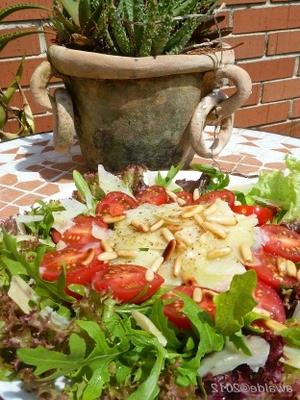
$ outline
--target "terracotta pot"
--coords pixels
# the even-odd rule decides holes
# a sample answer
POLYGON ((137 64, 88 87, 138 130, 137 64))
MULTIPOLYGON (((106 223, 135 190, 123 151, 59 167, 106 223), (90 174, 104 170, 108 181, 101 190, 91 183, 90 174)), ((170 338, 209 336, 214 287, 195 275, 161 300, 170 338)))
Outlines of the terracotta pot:
POLYGON ((152 169, 162 169, 181 162, 187 167, 195 153, 205 157, 218 154, 229 140, 232 128, 234 111, 243 104, 251 92, 251 80, 245 71, 234 65, 234 54, 232 50, 224 50, 206 55, 183 55, 136 58, 114 56, 73 50, 54 45, 48 51, 48 61, 43 62, 34 72, 31 82, 31 89, 37 101, 53 112, 55 119, 54 134, 55 148, 60 151, 68 150, 76 129, 83 155, 89 167, 95 170, 100 163, 110 170, 117 171, 131 163, 143 163, 152 169), (203 131, 209 113, 221 126, 218 140, 209 149, 203 138, 203 131), (237 91, 231 98, 227 98, 215 89, 224 77, 229 79, 237 86, 237 91), (47 84, 52 75, 61 76, 65 85, 65 89, 57 89, 53 97, 48 95, 47 84), (208 76, 207 71, 213 72, 208 76))

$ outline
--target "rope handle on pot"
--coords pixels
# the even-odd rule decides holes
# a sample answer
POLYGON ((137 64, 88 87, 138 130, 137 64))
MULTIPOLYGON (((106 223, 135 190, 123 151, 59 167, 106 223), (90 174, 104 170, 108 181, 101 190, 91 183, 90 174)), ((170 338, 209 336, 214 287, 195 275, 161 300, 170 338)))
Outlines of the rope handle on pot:
POLYGON ((215 90, 203 98, 196 109, 190 123, 191 144, 195 152, 200 156, 207 158, 211 158, 219 154, 229 141, 232 133, 233 125, 233 114, 247 99, 251 93, 252 89, 252 83, 250 77, 246 71, 239 67, 234 65, 226 65, 216 71, 216 79, 218 83, 225 77, 235 84, 237 91, 230 97, 225 96, 221 91, 215 90), (208 146, 204 138, 204 127, 210 122, 219 124, 219 131, 212 144, 208 146))
POLYGON ((68 152, 72 144, 75 133, 74 118, 73 106, 71 98, 68 92, 65 88, 60 88, 56 89, 53 96, 50 95, 47 87, 50 80, 54 73, 50 63, 47 61, 43 61, 35 70, 32 75, 30 83, 30 87, 34 98, 41 106, 45 107, 48 111, 52 111, 54 119, 54 125, 53 129, 54 143, 55 150, 61 152, 68 152))

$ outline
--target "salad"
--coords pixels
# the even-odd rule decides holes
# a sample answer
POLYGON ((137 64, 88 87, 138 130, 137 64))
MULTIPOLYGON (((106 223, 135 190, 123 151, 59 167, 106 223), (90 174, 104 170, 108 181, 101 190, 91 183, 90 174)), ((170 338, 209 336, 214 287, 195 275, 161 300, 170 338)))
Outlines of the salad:
POLYGON ((74 170, 75 191, 72 199, 41 202, 24 214, 2 222, 0 239, 0 381, 21 380, 25 390, 34 392, 37 399, 111 400, 202 399, 296 399, 300 392, 300 164, 295 158, 286 157, 287 170, 264 173, 248 193, 229 190, 230 177, 209 165, 191 165, 199 173, 195 181, 175 180, 181 166, 173 167, 165 174, 158 173, 154 184, 147 183, 147 170, 142 166, 128 166, 119 176, 113 175, 100 166, 97 173, 82 175, 74 170))

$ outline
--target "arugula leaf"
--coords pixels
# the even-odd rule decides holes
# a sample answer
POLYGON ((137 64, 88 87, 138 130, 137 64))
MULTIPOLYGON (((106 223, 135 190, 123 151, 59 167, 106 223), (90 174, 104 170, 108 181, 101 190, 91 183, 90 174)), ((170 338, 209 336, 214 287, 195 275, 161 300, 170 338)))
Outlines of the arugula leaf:
POLYGON ((180 347, 181 345, 180 341, 178 340, 174 329, 172 329, 169 325, 168 320, 164 314, 163 310, 164 308, 163 300, 159 299, 153 304, 151 319, 152 321, 162 334, 167 340, 168 346, 176 349, 180 347))
POLYGON ((182 297, 184 302, 183 313, 188 317, 200 339, 198 345, 196 354, 193 358, 183 361, 181 366, 177 368, 177 374, 176 383, 182 386, 196 385, 197 381, 199 365, 202 358, 207 354, 214 351, 221 351, 224 345, 224 338, 221 334, 217 332, 213 325, 211 317, 206 312, 201 310, 197 304, 190 298, 182 293, 178 293, 178 296, 182 297))
POLYGON ((244 340, 244 337, 241 331, 240 331, 238 332, 237 332, 229 338, 229 339, 235 346, 238 350, 241 349, 246 355, 251 356, 252 354, 250 350, 246 344, 244 340))
POLYGON ((94 370, 92 375, 88 382, 86 387, 83 393, 82 400, 94 400, 99 399, 99 394, 101 394, 105 384, 109 382, 110 378, 110 375, 108 367, 110 359, 106 362, 103 362, 100 366, 100 367, 94 370))
POLYGON ((249 196, 242 192, 238 191, 233 191, 235 195, 237 201, 244 205, 251 205, 255 204, 255 202, 251 196, 249 196))
POLYGON ((76 187, 81 196, 85 199, 86 205, 89 211, 92 215, 95 215, 96 205, 97 201, 92 194, 92 193, 88 184, 82 175, 76 170, 74 170, 73 173, 73 179, 76 187))
POLYGON ((278 333, 279 335, 283 337, 285 342, 290 345, 296 347, 300 348, 300 327, 292 327, 283 330, 278 333))
POLYGON ((157 356, 156 360, 149 374, 149 377, 139 386, 137 390, 128 397, 127 400, 155 400, 159 392, 158 381, 160 374, 163 369, 166 352, 157 342, 156 348, 157 356))
MULTIPOLYGON (((186 315, 193 325, 200 338, 200 340, 196 358, 199 359, 203 357, 204 355, 214 351, 221 351, 224 345, 224 339, 222 334, 218 333, 214 327, 211 317, 204 311, 202 311, 196 303, 190 298, 182 293, 178 293, 179 296, 183 298, 184 302, 183 313, 186 315)), ((196 363, 198 368, 199 364, 200 363, 196 363)))
POLYGON ((194 170, 201 172, 210 177, 210 180, 209 184, 205 187, 206 191, 210 191, 219 190, 223 189, 229 185, 230 181, 229 175, 223 173, 219 170, 209 165, 205 164, 192 164, 191 167, 194 170))
POLYGON ((262 329, 252 326, 252 322, 256 321, 257 320, 264 320, 268 319, 268 317, 262 314, 260 314, 254 311, 251 311, 245 315, 244 318, 244 327, 247 327, 247 329, 252 331, 253 332, 258 334, 262 334, 264 331, 264 329, 262 329))
MULTIPOLYGON (((129 348, 120 350, 120 344, 113 347, 108 345, 103 331, 98 324, 92 321, 82 321, 78 320, 76 323, 92 340, 94 344, 89 354, 86 354, 86 349, 91 347, 86 345, 86 341, 76 333, 72 333, 69 340, 69 353, 66 354, 44 348, 40 346, 33 349, 26 348, 17 350, 18 357, 24 362, 35 367, 34 374, 40 377, 42 381, 52 380, 62 376, 68 376, 75 371, 77 376, 84 367, 88 367, 92 372, 93 381, 91 387, 84 389, 89 391, 94 392, 96 387, 98 392, 96 398, 101 395, 102 387, 99 383, 99 369, 107 368, 107 364, 129 348), (94 372, 98 370, 97 374, 94 372), (46 377, 43 376, 47 373, 46 377)), ((105 380, 102 380, 103 384, 105 380)))
POLYGON ((181 164, 174 166, 173 167, 173 164, 167 173, 166 177, 163 177, 160 172, 158 172, 155 182, 156 184, 161 186, 165 188, 168 188, 173 181, 173 180, 181 169, 183 165, 181 164))
POLYGON ((257 279, 255 271, 251 270, 243 274, 234 276, 229 290, 214 297, 214 301, 216 306, 216 312, 215 323, 217 330, 226 336, 231 336, 240 330, 244 325, 244 319, 247 313, 251 311, 256 304, 257 304, 252 295, 257 283, 257 279))
POLYGON ((50 232, 54 222, 53 212, 61 211, 63 208, 59 202, 60 201, 50 201, 48 204, 41 200, 37 201, 40 206, 32 209, 29 213, 29 215, 39 215, 43 216, 43 220, 36 222, 24 223, 25 226, 30 233, 46 240, 50 238, 50 232))
POLYGON ((248 194, 256 201, 277 206, 286 212, 283 218, 284 223, 296 220, 300 218, 300 161, 288 155, 285 159, 286 165, 288 169, 288 174, 284 173, 284 171, 276 170, 278 171, 266 172, 261 174, 257 183, 248 194))
POLYGON ((3 244, 2 253, 0 256, 0 260, 6 269, 11 275, 18 274, 25 275, 35 280, 35 292, 42 297, 53 297, 56 299, 74 303, 74 298, 65 294, 65 289, 66 283, 64 270, 57 281, 53 282, 44 281, 40 276, 39 271, 40 264, 46 250, 46 246, 39 246, 34 254, 35 254, 35 259, 31 262, 27 261, 23 255, 18 251, 16 239, 12 236, 4 232, 3 235, 3 244))

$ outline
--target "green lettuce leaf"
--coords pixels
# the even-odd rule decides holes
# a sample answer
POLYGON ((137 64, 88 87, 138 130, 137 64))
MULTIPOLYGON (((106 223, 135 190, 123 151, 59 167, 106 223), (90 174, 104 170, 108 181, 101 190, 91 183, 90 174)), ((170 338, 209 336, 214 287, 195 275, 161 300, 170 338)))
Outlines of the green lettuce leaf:
POLYGON ((300 219, 300 161, 288 155, 285 160, 288 170, 287 174, 279 170, 271 172, 266 172, 261 174, 257 184, 252 189, 248 194, 256 201, 277 206, 285 211, 285 215, 283 217, 283 222, 290 222, 300 219))
POLYGON ((278 333, 279 335, 283 337, 285 342, 290 345, 296 347, 300 348, 300 327, 292 327, 283 330, 278 333))
POLYGON ((173 191, 173 190, 177 191, 181 189, 180 188, 179 186, 173 183, 174 178, 175 178, 178 173, 182 168, 182 164, 178 164, 180 165, 174 166, 172 165, 167 174, 164 178, 160 172, 159 171, 155 180, 155 184, 159 185, 165 188, 173 191))
POLYGON ((217 330, 225 336, 229 336, 230 337, 240 330, 244 325, 244 318, 253 308, 257 304, 253 297, 252 293, 256 286, 257 280, 255 271, 251 270, 243 274, 234 276, 229 290, 214 297, 214 301, 216 305, 216 313, 215 322, 217 330))

